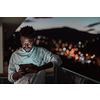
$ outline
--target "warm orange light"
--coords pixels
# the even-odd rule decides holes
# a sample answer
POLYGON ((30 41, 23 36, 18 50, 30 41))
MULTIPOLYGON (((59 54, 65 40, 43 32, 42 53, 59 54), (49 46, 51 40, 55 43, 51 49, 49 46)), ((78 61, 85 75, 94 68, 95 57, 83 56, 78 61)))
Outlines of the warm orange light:
POLYGON ((18 48, 21 49, 21 47, 18 48))
POLYGON ((9 50, 11 50, 11 47, 9 47, 9 50))
POLYGON ((73 55, 71 56, 75 58, 75 54, 71 54, 73 55))
POLYGON ((54 45, 57 47, 59 47, 59 44, 57 43, 54 45))
POLYGON ((69 50, 67 48, 66 53, 69 54, 69 50))
POLYGON ((68 45, 68 43, 65 43, 66 48, 68 45))
POLYGON ((38 43, 40 42, 36 42, 36 45, 40 44, 38 43))
POLYGON ((58 51, 58 48, 57 48, 54 50, 58 51))
POLYGON ((63 54, 66 56, 69 54, 65 53, 63 54))
POLYGON ((81 54, 80 50, 78 53, 79 54, 81 54))
POLYGON ((92 56, 95 57, 95 54, 92 56))
POLYGON ((72 48, 71 53, 74 53, 74 49, 73 50, 72 48))
POLYGON ((59 51, 62 51, 62 48, 59 48, 59 51))
POLYGON ((68 45, 72 47, 73 45, 72 44, 68 45))
POLYGON ((74 54, 74 50, 72 49, 70 52, 70 56, 72 56, 74 54))
POLYGON ((13 34, 13 37, 15 37, 15 34, 13 34))
POLYGON ((86 53, 86 56, 88 56, 88 53, 86 53))
POLYGON ((70 49, 73 47, 69 46, 69 50, 70 49))
POLYGON ((89 55, 84 58, 87 60, 91 59, 90 56, 91 55, 89 55))
POLYGON ((74 51, 78 51, 78 48, 73 48, 74 51))
POLYGON ((63 44, 62 42, 62 48, 66 47, 65 46, 64 42, 63 44))
POLYGON ((47 37, 43 36, 43 40, 44 39, 47 37))
POLYGON ((43 43, 46 41, 42 40, 42 44, 43 43))

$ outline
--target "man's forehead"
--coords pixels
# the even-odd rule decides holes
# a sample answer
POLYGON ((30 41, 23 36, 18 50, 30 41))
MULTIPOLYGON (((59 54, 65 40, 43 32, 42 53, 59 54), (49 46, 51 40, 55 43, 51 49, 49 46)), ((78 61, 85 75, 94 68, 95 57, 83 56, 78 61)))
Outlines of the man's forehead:
POLYGON ((21 37, 21 40, 24 41, 33 41, 33 38, 21 37))

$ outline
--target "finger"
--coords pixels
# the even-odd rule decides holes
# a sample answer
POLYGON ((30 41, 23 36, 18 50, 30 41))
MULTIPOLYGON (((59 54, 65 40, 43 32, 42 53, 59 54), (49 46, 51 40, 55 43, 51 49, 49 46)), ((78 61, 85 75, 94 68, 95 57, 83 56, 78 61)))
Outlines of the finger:
POLYGON ((24 74, 26 72, 21 72, 21 74, 24 74))
POLYGON ((29 72, 29 68, 24 69, 28 72, 29 72))
POLYGON ((24 69, 19 70, 22 72, 23 72, 26 70, 24 69))
POLYGON ((21 74, 26 74, 28 72, 22 71, 21 74))

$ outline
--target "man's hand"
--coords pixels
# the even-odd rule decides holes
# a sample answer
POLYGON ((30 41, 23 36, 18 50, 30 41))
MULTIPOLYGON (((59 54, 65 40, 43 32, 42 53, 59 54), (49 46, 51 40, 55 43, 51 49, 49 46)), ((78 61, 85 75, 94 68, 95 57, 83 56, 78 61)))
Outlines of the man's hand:
POLYGON ((41 68, 31 63, 29 64, 21 64, 20 67, 22 69, 19 70, 19 74, 22 76, 28 73, 36 73, 40 71, 41 69, 41 68))
POLYGON ((27 74, 27 71, 24 69, 19 68, 18 72, 14 73, 12 77, 13 77, 14 80, 18 79, 20 76, 23 76, 27 74))
POLYGON ((35 67, 31 67, 24 69, 28 72, 26 73, 38 73, 41 69, 41 68, 35 65, 33 66, 35 67))
POLYGON ((20 75, 18 76, 23 76, 27 74, 27 71, 24 69, 19 68, 18 74, 20 75))

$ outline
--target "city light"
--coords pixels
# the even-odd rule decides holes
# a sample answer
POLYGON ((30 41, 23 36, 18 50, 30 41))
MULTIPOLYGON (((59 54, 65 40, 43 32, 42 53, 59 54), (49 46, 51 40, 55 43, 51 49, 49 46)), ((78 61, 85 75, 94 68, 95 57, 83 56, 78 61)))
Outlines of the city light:
POLYGON ((14 49, 13 49, 10 51, 14 52, 14 49))
POLYGON ((84 48, 84 45, 82 45, 82 48, 84 48))
POLYGON ((11 47, 9 47, 9 50, 11 50, 11 47))
POLYGON ((81 45, 81 41, 80 41, 77 43, 81 45))
POLYGON ((15 34, 13 34, 13 37, 15 37, 15 34))
POLYGON ((45 35, 44 37, 43 35, 43 39, 46 39, 45 35))
POLYGON ((81 53, 79 50, 78 54, 80 55, 81 53))
POLYGON ((88 56, 88 53, 86 53, 86 56, 88 56))
POLYGON ((93 54, 93 57, 95 57, 95 54, 93 54))
MULTIPOLYGON (((55 51, 56 53, 56 54, 64 56, 66 56, 71 59, 72 57, 76 59, 74 60, 77 61, 82 62, 82 64, 87 63, 88 63, 88 64, 92 62, 93 64, 98 63, 99 66, 100 64, 100 58, 97 58, 95 54, 85 53, 86 52, 82 53, 84 52, 80 50, 85 49, 86 45, 90 42, 88 40, 84 40, 86 41, 82 44, 82 43, 80 40, 78 43, 74 44, 66 42, 63 42, 61 39, 57 40, 53 39, 50 41, 48 41, 48 37, 40 35, 38 35, 37 38, 36 43, 35 41, 36 45, 39 45, 44 44, 46 47, 49 43, 50 47, 52 44, 53 46, 51 49, 51 51, 55 51), (98 61, 96 62, 91 60, 96 59, 98 61)), ((14 50, 18 50, 18 48, 21 49, 21 47, 15 48, 17 49, 11 49, 13 48, 9 47, 9 50, 11 50, 11 52, 14 52, 14 50)), ((94 42, 97 40, 93 39, 92 38, 92 42, 94 42)), ((15 37, 15 34, 13 34, 13 37, 15 37)), ((98 40, 99 40, 98 36, 97 39, 98 40)))
POLYGON ((36 37, 39 39, 41 39, 41 36, 36 37))
POLYGON ((21 49, 21 47, 18 48, 21 49))
POLYGON ((64 46, 63 51, 66 51, 66 48, 64 46))

